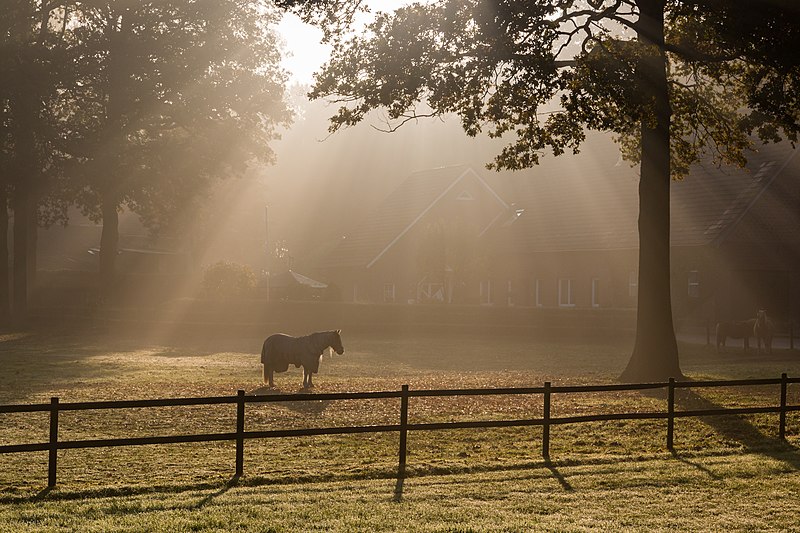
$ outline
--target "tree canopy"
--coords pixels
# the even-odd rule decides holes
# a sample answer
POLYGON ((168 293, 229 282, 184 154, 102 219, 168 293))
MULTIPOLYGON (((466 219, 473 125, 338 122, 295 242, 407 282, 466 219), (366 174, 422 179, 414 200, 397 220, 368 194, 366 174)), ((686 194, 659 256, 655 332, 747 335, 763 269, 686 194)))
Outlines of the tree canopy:
POLYGON ((311 95, 339 103, 330 124, 331 132, 358 123, 376 109, 385 111, 387 132, 422 117, 457 114, 467 135, 486 134, 508 142, 489 166, 496 169, 519 169, 535 166, 543 155, 578 151, 588 129, 614 133, 625 157, 633 164, 640 164, 640 203, 639 302, 636 343, 623 379, 659 379, 681 375, 671 313, 669 270, 669 181, 687 174, 692 163, 709 156, 719 163, 743 165, 756 137, 773 142, 785 137, 796 142, 799 124, 797 51, 800 45, 799 8, 789 0, 760 0, 753 2, 728 2, 721 0, 547 0, 520 3, 512 0, 442 0, 410 4, 392 13, 378 13, 360 33, 352 33, 354 13, 365 6, 360 0, 284 0, 281 4, 326 27, 333 49, 332 57, 317 76, 311 95))
MULTIPOLYGON (((214 2, 192 2, 177 0, 143 4, 107 0, 94 4, 78 6, 73 16, 79 25, 74 32, 74 64, 82 70, 72 90, 63 94, 68 112, 79 110, 80 120, 69 147, 81 162, 80 203, 88 214, 104 220, 104 228, 122 204, 137 212, 152 229, 167 225, 210 178, 241 173, 251 159, 269 162, 274 158, 269 143, 277 137, 276 126, 288 123, 290 114, 284 101, 285 74, 279 68, 279 46, 270 25, 276 21, 276 14, 264 0, 230 0, 214 2)), ((101 263, 107 276, 112 272, 117 242, 109 235, 106 254, 101 244, 101 263)))
MULTIPOLYGON (((494 162, 496 168, 515 169, 533 166, 547 149, 557 154, 578 148, 587 128, 613 132, 632 145, 625 154, 636 162, 640 121, 653 118, 653 98, 636 62, 646 51, 647 42, 641 39, 640 1, 579 1, 519 2, 445 0, 429 3, 415 3, 391 13, 380 13, 362 35, 339 34, 333 57, 318 76, 312 95, 331 99, 342 104, 332 121, 331 131, 359 122, 373 109, 386 109, 391 128, 411 118, 456 113, 468 135, 515 136, 494 162)), ((649 2, 663 6, 665 41, 662 46, 668 70, 672 113, 672 170, 675 177, 685 174, 689 165, 709 149, 724 161, 739 163, 755 132, 771 140, 797 137, 797 62, 792 52, 799 43, 798 8, 776 2, 649 2)))
MULTIPOLYGON (((279 64, 281 48, 273 27, 280 15, 269 0, 166 0, 152 3, 114 0, 51 2, 15 0, 4 14, 0 36, 0 72, 11 81, 0 89, 3 114, 0 121, 0 167, 11 186, 16 228, 23 219, 22 199, 29 198, 51 222, 64 219, 65 205, 76 204, 91 218, 104 221, 99 265, 105 279, 112 280, 117 249, 117 216, 123 206, 133 210, 154 231, 173 223, 212 179, 240 174, 251 161, 270 162, 275 158, 270 143, 278 137, 278 128, 289 123, 292 115, 284 99, 286 76, 279 64), (47 195, 31 187, 39 183, 48 183, 47 195)), ((15 271, 15 294, 24 292, 25 281, 15 271)), ((15 249, 15 263, 26 255, 15 249)))

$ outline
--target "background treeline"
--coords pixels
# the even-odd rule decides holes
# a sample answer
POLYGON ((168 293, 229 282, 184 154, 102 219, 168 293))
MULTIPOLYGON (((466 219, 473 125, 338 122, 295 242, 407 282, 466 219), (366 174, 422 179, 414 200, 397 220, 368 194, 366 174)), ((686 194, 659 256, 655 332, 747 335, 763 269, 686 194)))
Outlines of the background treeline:
POLYGON ((62 1, 6 0, 0 20, 0 201, 9 207, 0 211, 0 313, 20 319, 26 315, 28 291, 36 271, 37 227, 67 222, 68 208, 76 207, 93 221, 103 223, 98 267, 104 291, 113 289, 119 236, 119 214, 124 208, 135 212, 150 231, 175 230, 190 220, 209 184, 217 179, 242 174, 251 162, 271 163, 275 156, 270 146, 279 128, 289 124, 292 115, 285 101, 286 74, 280 69, 280 43, 272 28, 279 15, 268 1, 257 0, 166 0, 155 2, 120 0, 62 1))

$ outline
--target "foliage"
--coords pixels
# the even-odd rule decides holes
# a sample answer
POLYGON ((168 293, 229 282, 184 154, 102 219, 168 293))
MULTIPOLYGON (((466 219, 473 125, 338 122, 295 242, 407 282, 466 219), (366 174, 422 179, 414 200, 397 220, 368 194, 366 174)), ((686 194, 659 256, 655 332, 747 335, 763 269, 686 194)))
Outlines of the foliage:
POLYGON ((273 9, 260 0, 229 0, 222 2, 190 2, 182 0, 144 4, 110 1, 80 6, 70 14, 76 25, 72 35, 71 61, 79 68, 77 83, 62 95, 61 112, 75 118, 68 145, 80 167, 79 200, 87 214, 100 217, 98 195, 109 194, 120 204, 128 204, 152 229, 167 226, 211 178, 241 173, 252 158, 268 163, 275 157, 268 143, 277 138, 277 125, 285 125, 290 117, 283 98, 285 75, 279 68, 279 46, 271 25, 277 20, 273 9))
POLYGON ((277 129, 290 123, 291 114, 284 101, 285 72, 280 67, 280 46, 273 28, 279 15, 269 0, 167 0, 156 2, 132 2, 125 0, 42 2, 35 0, 15 0, 4 5, 0 31, 0 161, 0 184, 12 184, 15 215, 15 301, 25 299, 28 220, 45 224, 66 223, 67 206, 77 205, 95 221, 104 220, 100 248, 100 267, 104 281, 112 282, 118 241, 118 212, 125 207, 134 211, 153 232, 175 226, 197 207, 210 181, 242 172, 252 160, 268 164, 275 158, 269 144, 278 137, 277 129))
MULTIPOLYGON (((24 318, 27 308, 28 271, 34 272, 35 256, 35 231, 40 218, 45 224, 65 219, 65 203, 53 198, 52 182, 63 176, 65 158, 59 142, 66 128, 49 112, 53 100, 72 77, 64 59, 64 38, 65 18, 51 15, 54 7, 51 3, 26 0, 16 0, 3 5, 3 19, 0 23, 0 77, 3 81, 0 91, 0 186, 7 188, 14 214, 13 235, 13 310, 16 318, 24 318)), ((4 264, 9 262, 7 245, 4 245, 0 259, 4 264)), ((9 285, 8 270, 3 268, 2 283, 9 285)), ((6 227, 5 214, 2 226, 6 227)), ((2 291, 4 301, 6 291, 2 291)))
POLYGON ((65 19, 58 13, 51 13, 49 20, 39 3, 21 0, 4 7, 3 20, 0 24, 0 76, 4 81, 0 90, 0 179, 14 190, 28 190, 38 198, 44 198, 40 206, 40 221, 45 225, 66 220, 66 205, 58 196, 56 182, 63 179, 66 156, 60 141, 66 130, 66 125, 58 120, 48 108, 61 90, 73 80, 72 73, 65 60, 66 40, 63 30, 65 19))
MULTIPOLYGON (((547 149, 556 154, 578 150, 587 128, 614 132, 622 139, 628 159, 639 161, 639 123, 654 119, 650 88, 638 65, 651 46, 640 39, 639 1, 554 1, 520 4, 509 2, 442 0, 431 3, 416 3, 392 13, 379 13, 360 37, 341 36, 332 58, 318 77, 312 96, 330 98, 341 105, 331 124, 331 131, 362 121, 372 109, 385 109, 393 128, 415 117, 457 113, 468 135, 516 136, 492 164, 497 168, 517 169, 535 165, 547 149)), ((721 161, 741 164, 753 130, 772 140, 785 135, 795 140, 799 130, 796 93, 798 66, 785 55, 798 44, 797 9, 789 4, 758 2, 758 7, 722 2, 668 2, 664 2, 667 62, 672 107, 673 177, 685 175, 690 164, 710 150, 721 161)))
POLYGON ((208 296, 217 299, 228 299, 247 296, 252 293, 257 284, 257 279, 250 266, 226 261, 221 261, 204 268, 202 286, 208 296))

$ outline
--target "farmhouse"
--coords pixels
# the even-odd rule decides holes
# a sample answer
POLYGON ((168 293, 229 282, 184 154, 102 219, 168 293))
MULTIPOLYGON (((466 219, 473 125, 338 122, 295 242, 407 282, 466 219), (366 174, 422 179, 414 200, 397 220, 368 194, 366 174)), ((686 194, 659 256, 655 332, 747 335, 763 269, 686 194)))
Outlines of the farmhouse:
POLYGON ((482 256, 479 245, 513 215, 513 210, 474 169, 464 166, 454 166, 413 173, 354 231, 344 236, 338 246, 324 258, 321 265, 328 279, 340 287, 344 300, 364 302, 408 303, 452 303, 470 295, 468 283, 481 268, 482 256))
MULTIPOLYGON (((521 173, 495 173, 464 166, 443 167, 412 174, 363 221, 342 238, 336 249, 318 264, 324 279, 338 286, 345 301, 382 303, 452 303, 553 308, 632 308, 636 306, 638 250, 638 176, 609 138, 596 134, 576 156, 544 157, 540 166, 521 173)), ((750 154, 747 168, 718 167, 711 161, 695 165, 687 178, 672 183, 672 239, 673 299, 676 316, 717 319, 753 316, 758 308, 768 308, 773 316, 786 319, 800 316, 800 159, 789 144, 769 144, 750 154)))

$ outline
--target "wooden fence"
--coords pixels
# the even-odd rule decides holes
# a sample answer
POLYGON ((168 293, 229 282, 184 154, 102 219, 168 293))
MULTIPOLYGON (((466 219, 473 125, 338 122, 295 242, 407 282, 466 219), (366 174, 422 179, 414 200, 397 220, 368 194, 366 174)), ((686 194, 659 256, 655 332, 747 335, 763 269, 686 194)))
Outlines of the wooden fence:
POLYGON ((242 476, 244 464, 244 440, 251 439, 366 433, 399 432, 399 476, 404 475, 406 463, 407 435, 409 431, 535 426, 543 426, 542 455, 549 460, 550 434, 551 426, 617 420, 666 419, 666 448, 673 450, 675 418, 766 413, 778 413, 779 438, 785 439, 787 413, 800 410, 800 405, 787 405, 787 384, 800 383, 800 378, 790 378, 784 373, 780 378, 707 381, 674 381, 651 383, 567 386, 553 386, 547 381, 542 387, 432 390, 411 390, 405 384, 400 391, 283 394, 246 396, 244 390, 238 390, 238 396, 60 403, 57 397, 51 398, 50 404, 0 405, 0 413, 49 412, 49 443, 0 445, 0 454, 45 451, 49 452, 48 487, 56 486, 58 450, 103 447, 222 441, 235 441, 235 476, 242 476), (233 432, 128 438, 62 441, 58 439, 59 413, 64 411, 119 409, 176 406, 236 404, 236 428, 233 432), (245 405, 251 403, 333 400, 361 400, 383 398, 400 398, 400 415, 398 424, 252 431, 245 431, 245 405), (440 397, 506 395, 539 395, 543 395, 543 414, 541 418, 421 423, 408 423, 409 397, 440 397), (617 413, 560 417, 551 417, 551 398, 553 394, 651 390, 667 388, 667 411, 657 412, 617 413), (779 405, 770 407, 724 408, 675 411, 675 390, 681 388, 753 386, 757 385, 780 385, 779 405))

